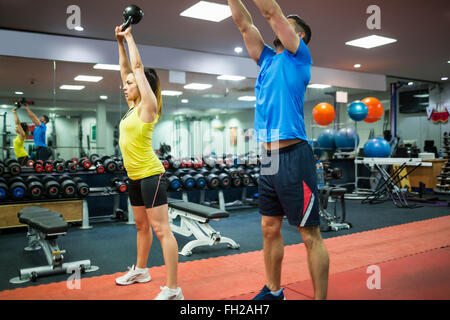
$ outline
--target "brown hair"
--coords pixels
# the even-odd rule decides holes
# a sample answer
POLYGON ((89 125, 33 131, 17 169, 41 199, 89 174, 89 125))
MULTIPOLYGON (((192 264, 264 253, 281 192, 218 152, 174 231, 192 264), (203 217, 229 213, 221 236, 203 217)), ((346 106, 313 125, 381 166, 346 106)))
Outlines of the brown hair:
POLYGON ((163 104, 161 90, 160 82, 159 77, 154 69, 150 68, 146 68, 148 69, 145 69, 145 74, 154 94, 155 94, 157 101, 157 107, 158 121, 161 119, 162 115, 162 110, 163 104))

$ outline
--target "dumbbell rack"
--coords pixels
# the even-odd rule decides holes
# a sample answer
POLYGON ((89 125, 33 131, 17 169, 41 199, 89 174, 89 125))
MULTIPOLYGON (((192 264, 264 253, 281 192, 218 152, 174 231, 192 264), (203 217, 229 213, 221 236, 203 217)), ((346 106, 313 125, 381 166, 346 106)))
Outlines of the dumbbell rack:
POLYGON ((439 182, 436 186, 436 188, 435 193, 442 194, 450 194, 450 132, 444 132, 443 137, 443 142, 442 146, 443 150, 443 155, 447 160, 445 164, 443 166, 441 170, 441 173, 437 178, 439 182))

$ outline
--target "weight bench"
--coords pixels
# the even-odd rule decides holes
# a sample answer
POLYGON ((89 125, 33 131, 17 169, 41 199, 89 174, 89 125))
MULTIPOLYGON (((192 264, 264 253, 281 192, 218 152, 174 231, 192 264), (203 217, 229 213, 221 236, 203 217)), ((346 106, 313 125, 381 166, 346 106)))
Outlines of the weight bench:
POLYGON ((213 208, 190 202, 186 202, 182 200, 169 199, 168 203, 169 209, 169 220, 171 225, 172 231, 187 237, 194 235, 195 239, 186 244, 180 252, 181 255, 187 256, 191 255, 194 248, 201 246, 212 246, 221 243, 227 243, 229 248, 237 249, 241 246, 230 238, 222 237, 220 233, 212 228, 209 224, 209 219, 217 219, 230 217, 228 213, 219 209, 213 208), (181 221, 179 226, 172 223, 179 216, 181 221))
POLYGON ((334 231, 338 231, 344 229, 349 229, 353 226, 350 223, 346 222, 345 193, 347 192, 347 188, 337 187, 325 186, 318 191, 319 197, 320 216, 324 224, 321 223, 320 230, 326 232, 331 230, 334 231), (329 198, 334 199, 334 203, 333 214, 332 214, 326 210, 328 206, 329 198), (341 215, 342 216, 338 217, 337 212, 338 200, 340 199, 341 205, 341 215))
POLYGON ((83 272, 92 272, 98 270, 98 267, 91 265, 90 260, 85 260, 67 263, 63 263, 63 255, 67 251, 59 249, 56 239, 60 236, 66 235, 68 228, 68 224, 63 218, 61 213, 55 212, 39 207, 27 207, 18 212, 19 222, 28 225, 28 230, 27 234, 28 242, 28 246, 23 250, 28 251, 33 251, 42 249, 46 258, 48 265, 36 267, 20 269, 18 277, 10 279, 10 283, 17 284, 27 282, 31 280, 36 281, 37 277, 54 274, 65 273, 69 270, 73 271, 79 269, 83 272))

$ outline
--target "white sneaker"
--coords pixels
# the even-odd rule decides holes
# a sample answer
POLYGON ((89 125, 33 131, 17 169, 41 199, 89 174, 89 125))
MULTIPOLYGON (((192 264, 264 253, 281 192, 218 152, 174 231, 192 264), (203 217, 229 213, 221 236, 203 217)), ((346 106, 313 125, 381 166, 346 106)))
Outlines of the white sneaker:
POLYGON ((116 284, 121 285, 129 285, 137 282, 140 283, 145 283, 150 281, 151 277, 149 273, 147 267, 144 272, 140 271, 137 271, 135 266, 133 265, 132 267, 128 267, 129 271, 123 276, 116 278, 116 284))
POLYGON ((166 287, 160 287, 161 291, 154 300, 184 300, 184 296, 183 296, 181 288, 179 287, 176 289, 171 289, 165 286, 166 287))

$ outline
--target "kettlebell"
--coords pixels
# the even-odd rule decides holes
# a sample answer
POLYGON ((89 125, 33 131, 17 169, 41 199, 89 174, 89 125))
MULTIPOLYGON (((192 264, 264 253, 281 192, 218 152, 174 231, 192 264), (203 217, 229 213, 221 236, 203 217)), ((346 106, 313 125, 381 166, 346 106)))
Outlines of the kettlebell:
POLYGON ((142 9, 135 5, 131 5, 127 7, 126 7, 123 13, 123 15, 125 23, 122 28, 122 31, 124 31, 132 24, 138 24, 144 15, 144 13, 142 9))

